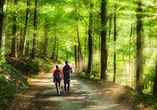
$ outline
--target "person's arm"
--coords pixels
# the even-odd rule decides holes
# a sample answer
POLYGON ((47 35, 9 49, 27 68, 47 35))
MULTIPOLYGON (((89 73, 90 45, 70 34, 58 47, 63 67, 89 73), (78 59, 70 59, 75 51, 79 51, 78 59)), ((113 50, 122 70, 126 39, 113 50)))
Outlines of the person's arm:
POLYGON ((69 69, 71 73, 73 72, 72 68, 69 64, 70 69, 69 69))
POLYGON ((54 71, 53 76, 54 78, 56 75, 56 71, 54 71))

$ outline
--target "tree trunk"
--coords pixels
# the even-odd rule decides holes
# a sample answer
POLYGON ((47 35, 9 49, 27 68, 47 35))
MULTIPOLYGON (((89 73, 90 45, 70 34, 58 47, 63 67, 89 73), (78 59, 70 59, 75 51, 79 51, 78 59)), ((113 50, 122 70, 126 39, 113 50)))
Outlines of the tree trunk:
POLYGON ((113 17, 112 13, 110 16, 109 23, 109 42, 110 40, 111 33, 112 25, 112 15, 113 17))
POLYGON ((58 54, 59 46, 57 41, 57 50, 56 59, 58 59, 58 54))
POLYGON ((0 3, 0 12, 1 10, 0 17, 0 48, 2 51, 1 55, 3 56, 5 53, 4 54, 5 50, 4 52, 5 46, 5 21, 6 17, 4 13, 6 10, 6 8, 7 0, 2 0, 0 3))
POLYGON ((77 70, 77 53, 76 40, 76 36, 74 40, 75 40, 74 50, 75 48, 75 67, 77 70))
POLYGON ((113 81, 115 84, 116 80, 116 38, 117 34, 116 25, 116 13, 117 5, 115 3, 114 16, 114 70, 113 81))
POLYGON ((157 62, 156 60, 156 64, 155 75, 154 83, 153 94, 156 95, 157 95, 157 62))
POLYGON ((45 37, 44 50, 43 55, 46 56, 47 49, 48 43, 48 35, 47 28, 48 30, 47 25, 47 19, 45 19, 45 37))
POLYGON ((107 35, 106 27, 107 25, 107 0, 102 0, 101 11, 101 19, 102 29, 103 27, 101 34, 101 79, 107 80, 107 41, 106 43, 107 35))
POLYGON ((78 40, 77 39, 78 43, 78 69, 80 72, 80 45, 79 34, 78 25, 76 31, 77 29, 77 38, 78 40))
POLYGON ((91 74, 92 62, 92 55, 93 57, 92 53, 93 55, 92 49, 93 45, 92 44, 92 23, 93 25, 92 17, 93 13, 92 15, 93 8, 93 4, 90 4, 91 12, 90 10, 89 17, 89 24, 88 37, 89 35, 88 40, 88 50, 89 48, 88 55, 88 67, 86 76, 89 76, 89 78, 91 74))
POLYGON ((136 63, 136 88, 135 89, 139 92, 141 92, 141 82, 140 75, 142 71, 142 56, 143 58, 142 53, 142 19, 141 15, 142 9, 141 4, 141 0, 138 0, 138 6, 137 21, 137 48, 136 63))
MULTIPOLYGON (((14 15, 13 22, 14 20, 13 27, 13 32, 12 45, 12 49, 11 56, 16 57, 17 57, 17 12, 16 11, 18 10, 14 11, 14 15)), ((18 0, 15 0, 14 3, 14 4, 17 9, 17 4, 18 0)))
POLYGON ((36 56, 36 51, 37 39, 36 40, 37 34, 37 23, 38 19, 37 14, 37 0, 35 0, 35 4, 34 15, 34 31, 35 31, 33 35, 33 43, 32 56, 34 59, 36 56))
POLYGON ((25 25, 23 38, 22 45, 22 52, 26 51, 25 50, 26 40, 28 25, 29 20, 30 8, 30 0, 27 0, 27 7, 26 18, 25 25))
POLYGON ((131 82, 132 77, 131 72, 131 43, 132 31, 133 30, 132 27, 133 24, 131 24, 130 37, 129 52, 129 83, 131 88, 131 83, 132 81, 131 82))
POLYGON ((54 59, 55 58, 55 54, 56 44, 56 36, 55 34, 55 39, 54 43, 53 52, 51 59, 54 59))

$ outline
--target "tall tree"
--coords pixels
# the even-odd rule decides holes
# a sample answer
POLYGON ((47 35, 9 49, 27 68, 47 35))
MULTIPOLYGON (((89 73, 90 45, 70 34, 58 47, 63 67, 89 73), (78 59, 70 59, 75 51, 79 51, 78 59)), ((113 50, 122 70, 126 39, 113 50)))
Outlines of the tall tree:
POLYGON ((76 37, 74 37, 75 45, 74 44, 75 56, 75 67, 77 70, 77 48, 76 44, 77 40, 76 42, 76 37))
POLYGON ((45 36, 44 49, 43 55, 46 56, 47 49, 48 43, 48 28, 47 17, 45 20, 45 36))
POLYGON ((116 23, 116 14, 117 4, 115 4, 114 15, 114 69, 113 82, 116 82, 116 38, 117 34, 116 23))
POLYGON ((154 83, 153 94, 156 95, 157 95, 157 60, 156 62, 155 75, 154 83))
POLYGON ((6 17, 4 12, 6 11, 6 6, 7 0, 2 0, 0 3, 0 48, 2 51, 1 55, 4 55, 5 39, 5 18, 6 20, 5 16, 6 17))
POLYGON ((130 88, 131 86, 131 81, 132 77, 131 72, 131 41, 133 30, 133 24, 131 23, 130 35, 129 44, 129 78, 130 88))
POLYGON ((52 59, 56 58, 55 57, 55 56, 56 50, 55 52, 56 48, 56 44, 57 40, 56 31, 57 33, 56 29, 57 30, 55 26, 55 40, 54 41, 53 52, 51 58, 52 59))
POLYGON ((34 30, 33 39, 33 43, 32 56, 34 59, 36 56, 36 51, 37 39, 36 40, 37 36, 37 25, 38 21, 37 12, 37 0, 35 0, 35 4, 34 13, 34 30))
POLYGON ((106 80, 107 78, 107 41, 106 43, 107 35, 106 27, 107 23, 107 0, 102 0, 101 7, 101 22, 102 26, 101 37, 101 79, 102 79, 106 80))
POLYGON ((138 0, 138 4, 137 17, 136 15, 137 19, 137 28, 136 26, 137 30, 137 48, 136 63, 136 88, 135 89, 139 92, 141 92, 141 88, 142 90, 141 85, 141 81, 140 76, 142 72, 142 62, 143 58, 142 53, 142 13, 141 15, 142 11, 142 6, 141 8, 142 4, 141 0, 138 0))
MULTIPOLYGON (((16 57, 17 57, 17 31, 18 33, 17 28, 17 9, 16 11, 15 9, 14 14, 13 21, 14 19, 13 27, 13 31, 12 44, 12 49, 11 56, 16 57)), ((14 5, 16 10, 17 8, 17 6, 18 0, 14 0, 14 5)))
POLYGON ((78 25, 76 31, 77 29, 77 37, 78 41, 77 39, 78 43, 78 70, 80 70, 80 63, 81 65, 80 60, 80 50, 81 48, 80 43, 79 32, 78 25))
POLYGON ((22 46, 22 52, 24 52, 25 51, 26 41, 27 32, 29 19, 30 9, 30 0, 27 0, 27 8, 26 17, 25 24, 23 37, 22 46))
POLYGON ((90 8, 89 17, 89 24, 88 37, 88 51, 89 49, 88 54, 88 63, 87 74, 85 75, 90 76, 91 75, 92 61, 93 54, 92 49, 93 45, 92 44, 92 27, 93 19, 92 21, 93 17, 93 11, 92 13, 93 9, 93 4, 90 4, 90 8))

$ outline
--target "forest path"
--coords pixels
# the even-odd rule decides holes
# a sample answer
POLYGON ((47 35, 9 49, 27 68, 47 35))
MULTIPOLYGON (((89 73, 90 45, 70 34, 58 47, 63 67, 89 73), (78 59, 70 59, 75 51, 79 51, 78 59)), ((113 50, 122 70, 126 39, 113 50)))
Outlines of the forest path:
POLYGON ((72 73, 72 76, 70 92, 65 92, 64 94, 63 87, 63 80, 61 83, 61 91, 60 96, 58 96, 56 90, 55 85, 53 82, 52 72, 41 75, 40 75, 35 78, 30 80, 31 90, 30 90, 25 94, 23 95, 26 97, 31 97, 27 103, 23 104, 25 107, 24 106, 19 109, 32 110, 130 110, 130 107, 124 106, 119 102, 120 103, 116 103, 115 101, 114 94, 113 96, 109 96, 108 92, 104 89, 103 90, 103 85, 98 83, 95 83, 91 80, 85 78, 76 73, 72 73))

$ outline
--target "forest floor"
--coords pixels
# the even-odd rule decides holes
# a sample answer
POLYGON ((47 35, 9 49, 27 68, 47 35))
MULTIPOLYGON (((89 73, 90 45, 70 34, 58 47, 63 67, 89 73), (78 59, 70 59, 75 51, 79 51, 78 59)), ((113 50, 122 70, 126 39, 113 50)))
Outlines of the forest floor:
MULTIPOLYGON (((61 83, 61 92, 60 96, 58 96, 55 88, 55 84, 53 83, 53 79, 52 74, 54 70, 50 70, 50 71, 44 74, 39 75, 34 78, 28 80, 29 84, 29 88, 23 91, 15 97, 15 99, 10 103, 8 108, 5 108, 5 110, 58 110, 125 110, 146 109, 144 110, 153 108, 153 106, 147 106, 146 104, 142 103, 139 100, 139 104, 138 102, 137 93, 133 90, 128 87, 122 87, 118 85, 108 82, 96 81, 85 77, 75 73, 72 74, 71 87, 71 88, 70 92, 65 92, 64 94, 63 87, 63 80, 61 83)), ((59 65, 60 69, 64 65, 59 65)))

